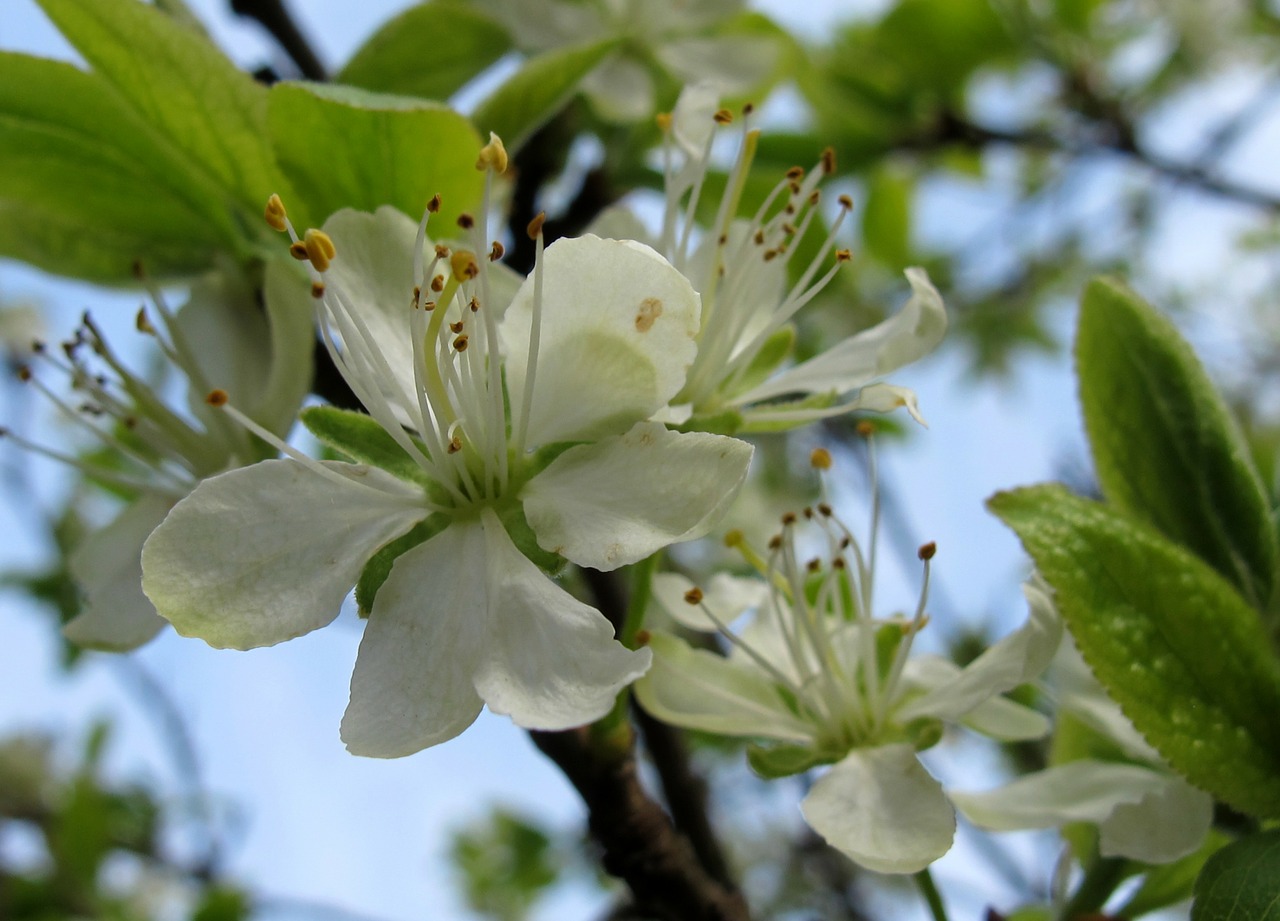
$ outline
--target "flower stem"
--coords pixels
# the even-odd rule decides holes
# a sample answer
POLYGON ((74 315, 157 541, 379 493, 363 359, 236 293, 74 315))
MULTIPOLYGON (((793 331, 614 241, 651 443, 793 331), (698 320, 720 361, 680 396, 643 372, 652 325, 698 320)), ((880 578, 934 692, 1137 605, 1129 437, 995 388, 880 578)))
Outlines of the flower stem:
POLYGON ((940 894, 933 880, 929 869, 926 868, 913 875, 913 879, 929 907, 932 918, 936 921, 948 921, 946 910, 940 894))
POLYGON ((1087 868, 1083 879, 1061 914, 1062 919, 1070 919, 1093 914, 1099 911, 1114 892, 1119 883, 1124 879, 1129 867, 1129 861, 1122 858, 1108 858, 1098 857, 1087 868))
POLYGON ((641 629, 648 604, 652 594, 652 579, 657 570, 661 555, 660 551, 640 561, 632 566, 632 589, 624 621, 619 632, 619 640, 629 648, 636 649, 636 637, 641 629))

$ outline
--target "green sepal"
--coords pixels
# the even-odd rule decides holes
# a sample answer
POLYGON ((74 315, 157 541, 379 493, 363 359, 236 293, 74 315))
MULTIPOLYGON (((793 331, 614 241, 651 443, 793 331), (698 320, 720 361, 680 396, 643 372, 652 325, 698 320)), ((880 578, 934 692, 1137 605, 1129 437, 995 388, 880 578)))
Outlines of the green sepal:
POLYGON ((1207 861, 1195 885, 1195 899, 1191 912, 1191 921, 1280 921, 1280 840, 1280 830, 1271 830, 1244 838, 1221 849, 1207 861))
POLYGON ((309 431, 322 443, 354 461, 378 467, 403 480, 426 486, 432 482, 425 472, 376 420, 363 413, 326 406, 315 406, 301 410, 300 419, 309 431))
POLYGON ((333 81, 375 91, 415 96, 427 99, 445 100, 501 58, 511 48, 511 39, 504 28, 481 10, 455 0, 430 0, 407 9, 386 22, 356 51, 335 77, 333 81), (446 36, 444 41, 424 41, 425 36, 446 36))
POLYGON ((563 568, 565 562, 562 556, 540 548, 536 536, 526 519, 522 505, 517 502, 512 502, 494 508, 515 546, 538 567, 549 574, 555 574, 563 568))
POLYGON ((814 393, 799 400, 758 404, 745 411, 743 417, 744 422, 739 432, 745 434, 768 433, 781 432, 812 423, 812 419, 782 419, 765 421, 753 417, 753 410, 757 413, 795 412, 827 409, 837 404, 840 396, 835 391, 823 393, 814 393))
POLYGON ((1133 918, 1183 902, 1192 896, 1196 879, 1209 859, 1232 840, 1217 829, 1211 829, 1203 842, 1195 852, 1171 863, 1152 867, 1145 873, 1142 883, 1127 901, 1112 914, 1116 917, 1133 918))
POLYGON ((735 393, 744 393, 764 382, 782 363, 791 353, 797 337, 795 326, 787 324, 774 332, 766 339, 738 379, 734 381, 733 389, 735 393))
POLYGON ((940 742, 943 736, 945 728, 943 722, 939 718, 924 716, 911 721, 904 726, 901 730, 905 740, 918 752, 927 750, 940 742))
POLYGON ((617 40, 609 40, 555 49, 530 58, 477 108, 472 120, 484 132, 495 132, 501 137, 508 151, 514 154, 540 126, 552 118, 574 95, 581 81, 617 47, 617 40))
POLYGON ((882 676, 890 673, 893 662, 906 635, 902 628, 894 624, 887 624, 877 629, 875 636, 875 646, 877 666, 877 673, 882 676))
POLYGON ((674 428, 682 433, 697 432, 732 436, 742 430, 744 420, 741 412, 731 409, 708 415, 695 415, 674 428))
POLYGON ((1116 506, 1148 522, 1171 539, 1187 547, 1232 581, 1254 608, 1265 609, 1276 585, 1280 554, 1265 488, 1252 462, 1249 449, 1231 413, 1191 349, 1169 320, 1115 279, 1093 279, 1083 297, 1075 349, 1081 401, 1097 473, 1105 497, 1116 506))
POLYGON ((443 531, 451 521, 447 515, 435 514, 418 523, 409 531, 386 544, 373 555, 362 571, 355 589, 355 596, 360 617, 367 618, 373 606, 377 592, 388 576, 395 561, 398 557, 443 531))
POLYGON ((757 774, 766 779, 776 779, 800 774, 813 768, 832 763, 840 757, 805 745, 784 744, 765 746, 750 743, 746 750, 748 763, 757 774))
POLYGON ((1056 603, 1082 653, 1100 681, 1151 745, 1186 778, 1239 810, 1265 817, 1280 816, 1280 691, 1280 665, 1257 614, 1226 579, 1204 561, 1142 523, 1052 484, 995 494, 988 502, 990 509, 1018 534, 1042 575, 1055 590, 1056 603))

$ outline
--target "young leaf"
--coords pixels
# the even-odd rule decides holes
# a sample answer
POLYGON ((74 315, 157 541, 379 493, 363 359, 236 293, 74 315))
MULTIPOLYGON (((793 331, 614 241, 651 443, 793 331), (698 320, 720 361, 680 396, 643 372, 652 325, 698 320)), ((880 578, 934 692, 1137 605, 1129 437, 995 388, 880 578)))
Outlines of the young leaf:
POLYGON ((1242 811, 1268 817, 1280 816, 1280 695, 1280 665, 1256 613, 1226 580, 1201 560, 1148 527, 1104 506, 1075 496, 1052 483, 994 495, 987 504, 1019 537, 1056 594, 1056 603, 1088 664, 1137 728, 1174 768, 1194 783, 1242 811))
POLYGON ((279 160, 294 182, 301 206, 310 222, 317 223, 344 206, 369 211, 390 203, 416 220, 431 197, 439 193, 444 207, 432 221, 452 231, 459 213, 473 209, 479 202, 484 176, 474 168, 481 141, 465 117, 438 103, 366 92, 355 88, 283 82, 271 88, 269 111, 270 134, 279 160))
POLYGON ((504 55, 512 45, 507 32, 491 18, 475 8, 452 0, 430 0, 406 10, 383 25, 353 56, 337 75, 334 81, 376 91, 444 101, 504 55))
POLYGON ((1191 921, 1280 921, 1280 845, 1280 830, 1270 830, 1238 841, 1217 852, 1206 864, 1195 885, 1195 899, 1191 913, 1191 921))
POLYGON ((1186 546, 1233 582, 1256 609, 1266 607, 1275 586, 1280 553, 1263 484, 1251 462, 1248 449, 1228 409, 1188 345, 1166 318, 1114 279, 1094 279, 1086 289, 1080 313, 1076 357, 1083 411, 1101 487, 1109 502, 1149 522, 1173 540, 1186 546))
POLYGON ((493 131, 503 138, 508 151, 515 153, 534 131, 558 112, 572 95, 582 79, 604 60, 616 46, 616 41, 608 40, 552 50, 530 59, 479 106, 473 117, 475 123, 483 132, 493 131))

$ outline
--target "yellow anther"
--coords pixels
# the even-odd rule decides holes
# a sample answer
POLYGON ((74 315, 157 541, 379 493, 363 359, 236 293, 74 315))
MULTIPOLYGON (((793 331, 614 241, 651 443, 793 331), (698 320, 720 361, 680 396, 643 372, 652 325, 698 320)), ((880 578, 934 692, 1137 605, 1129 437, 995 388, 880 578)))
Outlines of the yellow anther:
POLYGON ((460 250, 453 253, 449 260, 454 277, 458 279, 473 279, 479 274, 479 264, 474 254, 465 250, 460 250))
POLYGON ((303 240, 307 256, 316 270, 323 273, 328 269, 330 262, 336 255, 336 248, 332 240, 324 231, 312 228, 307 230, 303 240))
POLYGON ((668 132, 671 128, 673 120, 672 114, 667 112, 659 113, 655 116, 655 121, 660 130, 664 133, 668 132))
POLYGON ((504 173, 508 166, 508 155, 502 142, 497 134, 490 132, 489 142, 482 148, 476 163, 476 168, 482 171, 491 169, 498 174, 504 173))
POLYGON ((691 605, 698 605, 703 601, 704 595, 701 589, 695 586, 687 591, 683 597, 684 601, 691 605))
POLYGON ((837 263, 844 263, 852 260, 852 255, 850 250, 846 249, 839 249, 835 252, 835 256, 837 263))
POLYGON ((869 420, 860 420, 856 427, 856 432, 860 437, 869 438, 874 435, 876 428, 873 422, 869 420))
POLYGON ((220 407, 225 405, 229 402, 229 397, 226 391, 221 389, 214 389, 207 395, 205 400, 208 405, 215 407, 220 407))
POLYGON ((541 212, 531 220, 527 226, 527 233, 530 239, 536 240, 541 235, 546 218, 545 212, 541 212))
POLYGON ((309 257, 305 244, 301 241, 294 241, 289 248, 290 255, 297 260, 302 261, 306 261, 309 257))
POLYGON ((729 110, 723 108, 716 111, 713 116, 714 121, 720 125, 727 125, 732 123, 734 119, 733 113, 729 110))
POLYGON ((739 529, 733 529, 726 533, 723 540, 725 546, 731 548, 736 547, 744 543, 745 539, 743 532, 739 529))
POLYGON ((268 200, 264 212, 264 217, 269 226, 276 231, 283 232, 287 230, 287 215, 285 207, 278 194, 273 193, 268 200))
POLYGON ((813 468, 821 470, 830 470, 833 464, 833 460, 829 450, 822 447, 817 447, 811 452, 810 459, 810 463, 813 468))

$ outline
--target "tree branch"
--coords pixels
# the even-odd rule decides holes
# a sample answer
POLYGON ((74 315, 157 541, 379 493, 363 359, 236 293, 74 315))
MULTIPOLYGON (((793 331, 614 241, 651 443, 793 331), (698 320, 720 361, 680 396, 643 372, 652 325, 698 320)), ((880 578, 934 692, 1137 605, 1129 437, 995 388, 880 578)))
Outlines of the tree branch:
POLYGON ((272 36, 298 67, 301 74, 309 80, 324 81, 329 78, 326 69, 285 8, 284 0, 229 0, 230 9, 236 14, 259 22, 272 36))

